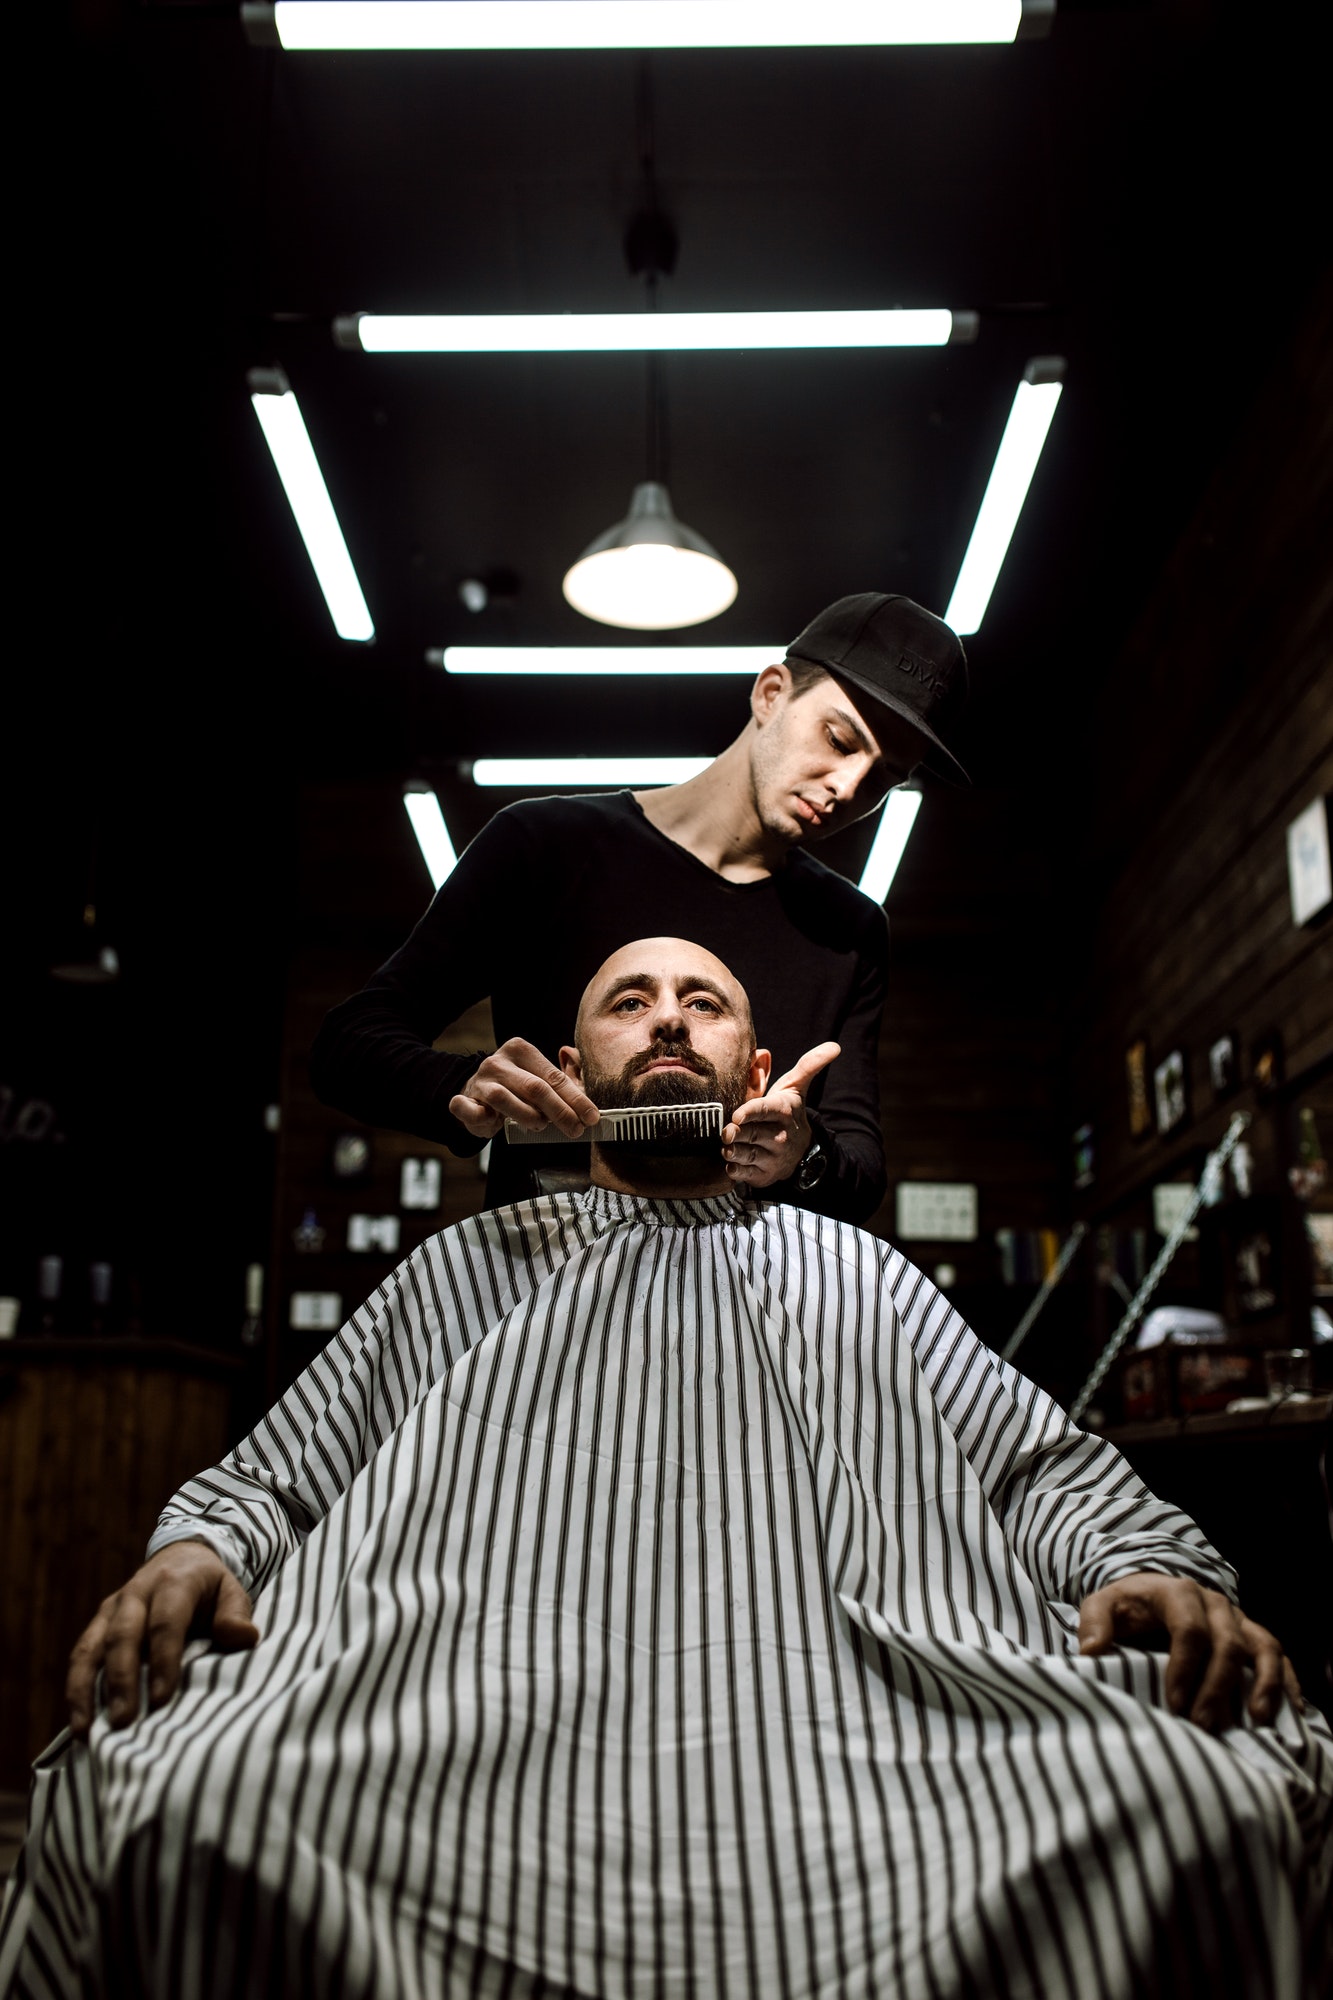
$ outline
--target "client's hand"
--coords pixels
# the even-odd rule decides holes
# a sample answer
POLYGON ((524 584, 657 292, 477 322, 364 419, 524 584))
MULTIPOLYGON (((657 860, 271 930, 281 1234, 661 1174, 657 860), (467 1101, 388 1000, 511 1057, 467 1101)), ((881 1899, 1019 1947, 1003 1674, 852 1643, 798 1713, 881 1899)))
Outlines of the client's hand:
POLYGON ((814 1078, 840 1055, 840 1044, 825 1041, 801 1057, 794 1067, 771 1084, 763 1097, 749 1100, 738 1107, 723 1134, 723 1149, 728 1177, 758 1189, 790 1178, 811 1144, 812 1133, 805 1110, 805 1097, 814 1078))
POLYGON ((1169 1709, 1214 1733, 1238 1721, 1244 1674, 1253 1668, 1253 1683, 1246 1706, 1253 1721, 1267 1723, 1276 1715, 1284 1690, 1298 1712, 1305 1708, 1299 1684, 1278 1640, 1221 1594, 1189 1580, 1142 1571, 1112 1583, 1083 1600, 1079 1621, 1080 1653, 1094 1656, 1122 1643, 1156 1648, 1164 1638, 1170 1643, 1165 1688, 1169 1709))
POLYGON ((212 1548, 199 1541, 184 1540, 169 1545, 148 1560, 120 1590, 105 1599, 73 1650, 65 1689, 73 1734, 86 1737, 93 1716, 96 1675, 103 1668, 108 1720, 117 1729, 133 1721, 138 1712, 141 1662, 148 1657, 150 1708, 160 1708, 177 1689, 186 1638, 208 1636, 220 1651, 251 1649, 260 1637, 251 1619, 251 1601, 241 1585, 212 1548))
POLYGON ((599 1113, 582 1086, 524 1039, 514 1036, 485 1058, 461 1091, 450 1100, 449 1111, 474 1137, 490 1139, 500 1130, 506 1117, 534 1131, 553 1124, 572 1139, 599 1120, 599 1113))

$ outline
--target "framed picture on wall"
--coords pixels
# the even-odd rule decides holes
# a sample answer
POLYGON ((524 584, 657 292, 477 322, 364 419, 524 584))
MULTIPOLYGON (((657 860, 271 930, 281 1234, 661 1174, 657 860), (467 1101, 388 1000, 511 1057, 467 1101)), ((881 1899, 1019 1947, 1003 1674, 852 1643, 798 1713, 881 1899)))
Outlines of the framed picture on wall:
POLYGON ((1168 1134, 1183 1124, 1188 1116, 1188 1081, 1186 1060, 1183 1050, 1174 1049, 1153 1071, 1156 1124, 1159 1134, 1168 1134))
POLYGON ((1131 1041, 1126 1048, 1125 1059, 1129 1128, 1131 1136, 1137 1139, 1145 1138, 1153 1129, 1153 1116, 1148 1094, 1148 1046, 1146 1040, 1140 1037, 1131 1041))
POLYGON ((1300 927, 1326 915, 1333 907, 1333 840, 1330 835, 1330 800, 1321 796, 1311 803, 1287 828, 1289 888, 1293 922, 1300 927))
POLYGON ((1251 1071, 1256 1096, 1262 1099, 1273 1097, 1280 1088, 1284 1078, 1283 1048, 1280 1032, 1271 1030, 1254 1041, 1251 1052, 1251 1071))
POLYGON ((1233 1095, 1239 1084, 1239 1047, 1237 1035, 1228 1033, 1214 1040, 1208 1051, 1209 1079, 1215 1101, 1221 1101, 1233 1095))

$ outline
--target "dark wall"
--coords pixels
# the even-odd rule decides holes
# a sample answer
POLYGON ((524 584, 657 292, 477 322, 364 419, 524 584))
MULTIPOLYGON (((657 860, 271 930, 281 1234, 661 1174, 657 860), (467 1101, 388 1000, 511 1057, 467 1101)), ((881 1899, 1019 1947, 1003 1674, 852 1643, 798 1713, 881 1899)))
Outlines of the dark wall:
POLYGON ((1089 1209, 1103 1211, 1150 1178, 1169 1178, 1181 1160, 1219 1137, 1233 1108, 1256 1109, 1252 1048, 1263 1035, 1279 1034, 1289 1082, 1333 1055, 1333 925, 1292 923, 1285 832, 1297 813, 1333 785, 1333 294, 1325 290, 1215 480, 1101 696, 1088 752, 1086 804, 1090 833, 1085 895, 1092 921, 1086 973, 1072 998, 1071 1103, 1095 1128, 1098 1163, 1089 1209), (1179 1047, 1187 1058, 1192 1116, 1178 1132, 1135 1141, 1129 1132, 1124 1058, 1128 1042, 1144 1035, 1152 1063, 1179 1047), (1207 1048, 1228 1031, 1239 1038, 1241 1091, 1217 1101, 1208 1081, 1207 1048))

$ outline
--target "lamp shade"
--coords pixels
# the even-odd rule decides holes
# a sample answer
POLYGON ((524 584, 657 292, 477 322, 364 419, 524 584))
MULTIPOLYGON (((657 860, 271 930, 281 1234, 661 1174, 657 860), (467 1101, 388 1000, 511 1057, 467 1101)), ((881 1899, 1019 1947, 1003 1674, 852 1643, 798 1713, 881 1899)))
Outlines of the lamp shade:
POLYGON ((637 630, 660 630, 698 624, 725 611, 738 594, 735 576, 704 539, 676 519, 666 486, 656 481, 645 481, 635 486, 627 518, 594 540, 564 576, 562 588, 567 601, 583 615, 608 625, 637 630))

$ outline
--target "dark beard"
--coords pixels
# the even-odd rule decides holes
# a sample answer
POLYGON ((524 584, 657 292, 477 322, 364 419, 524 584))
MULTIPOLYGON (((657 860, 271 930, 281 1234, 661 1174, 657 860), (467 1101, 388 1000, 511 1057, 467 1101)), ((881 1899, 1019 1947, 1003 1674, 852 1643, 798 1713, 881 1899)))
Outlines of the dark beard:
MULTIPOLYGON (((687 1044, 658 1042, 626 1063, 614 1076, 584 1058, 583 1086, 599 1109, 680 1105, 694 1103, 721 1102, 726 1123, 745 1097, 749 1079, 749 1062, 735 1072, 721 1072, 707 1059, 687 1044), (676 1057, 694 1066, 645 1076, 641 1073, 658 1060, 676 1057)), ((649 1191, 658 1186, 678 1187, 693 1180, 701 1184, 716 1179, 722 1166, 719 1139, 668 1138, 644 1148, 616 1142, 611 1150, 617 1174, 649 1191)))

